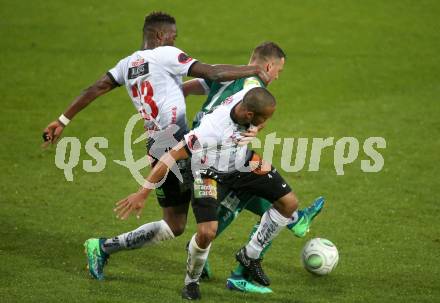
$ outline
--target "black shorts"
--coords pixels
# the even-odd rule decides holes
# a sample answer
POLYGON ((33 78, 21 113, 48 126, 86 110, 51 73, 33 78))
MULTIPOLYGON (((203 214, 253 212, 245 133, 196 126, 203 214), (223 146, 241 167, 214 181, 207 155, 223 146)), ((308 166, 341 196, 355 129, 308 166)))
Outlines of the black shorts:
POLYGON ((208 169, 200 174, 200 178, 194 179, 192 206, 197 223, 212 221, 217 221, 217 210, 221 201, 225 198, 228 193, 232 190, 238 195, 244 192, 266 199, 272 203, 284 196, 292 191, 290 187, 287 183, 275 168, 272 165, 270 171, 262 172, 257 169, 251 172, 237 172, 222 174, 208 169))
POLYGON ((183 178, 183 182, 180 182, 176 175, 170 171, 169 172, 164 183, 159 187, 155 189, 156 196, 159 204, 162 208, 170 207, 174 207, 188 204, 191 199, 191 192, 192 180, 191 175, 190 162, 186 160, 182 160, 177 163, 181 174, 183 178))

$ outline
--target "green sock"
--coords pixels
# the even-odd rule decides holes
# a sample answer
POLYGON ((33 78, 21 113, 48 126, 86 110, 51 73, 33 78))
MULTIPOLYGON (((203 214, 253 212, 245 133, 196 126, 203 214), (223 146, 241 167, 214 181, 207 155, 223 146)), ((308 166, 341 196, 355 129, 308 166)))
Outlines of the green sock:
POLYGON ((241 276, 243 275, 244 267, 240 264, 234 269, 233 274, 234 275, 241 276))

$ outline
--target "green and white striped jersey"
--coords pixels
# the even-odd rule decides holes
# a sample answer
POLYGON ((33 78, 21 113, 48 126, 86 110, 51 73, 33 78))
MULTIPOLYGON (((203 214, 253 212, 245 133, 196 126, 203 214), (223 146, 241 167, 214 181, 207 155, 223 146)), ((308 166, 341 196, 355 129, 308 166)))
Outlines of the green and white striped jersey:
POLYGON ((192 128, 197 127, 200 123, 201 118, 207 113, 213 110, 223 102, 227 98, 242 90, 248 90, 254 87, 265 87, 264 82, 257 77, 251 77, 238 79, 234 81, 222 82, 215 82, 205 79, 198 79, 208 95, 207 99, 202 106, 201 110, 197 113, 193 121, 192 128))

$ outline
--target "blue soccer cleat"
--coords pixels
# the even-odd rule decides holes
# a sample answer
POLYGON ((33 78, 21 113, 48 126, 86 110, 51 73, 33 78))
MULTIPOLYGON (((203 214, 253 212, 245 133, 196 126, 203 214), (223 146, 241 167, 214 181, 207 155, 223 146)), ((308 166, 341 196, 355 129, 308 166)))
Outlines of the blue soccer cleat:
POLYGON ((91 239, 86 240, 84 244, 85 250, 87 257, 88 263, 87 267, 91 276, 95 279, 100 280, 104 280, 104 274, 103 270, 108 261, 109 255, 104 252, 101 248, 101 244, 106 240, 104 239, 91 238, 91 239))
POLYGON ((287 226, 297 237, 302 238, 309 232, 311 224, 313 220, 321 211, 324 205, 325 199, 322 197, 318 197, 310 206, 304 209, 299 211, 300 217, 298 221, 294 223, 287 225, 287 226))
POLYGON ((267 287, 258 285, 251 282, 245 279, 243 276, 232 273, 230 277, 227 279, 226 286, 228 289, 238 291, 250 293, 258 293, 263 294, 272 293, 271 289, 267 287))

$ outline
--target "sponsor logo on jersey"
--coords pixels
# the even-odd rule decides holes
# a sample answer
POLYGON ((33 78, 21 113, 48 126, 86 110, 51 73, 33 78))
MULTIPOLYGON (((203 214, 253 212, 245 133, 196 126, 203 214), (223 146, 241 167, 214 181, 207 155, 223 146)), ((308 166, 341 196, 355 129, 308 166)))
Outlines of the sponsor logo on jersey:
POLYGON ((256 78, 252 77, 251 78, 247 78, 244 83, 244 88, 255 87, 261 87, 261 84, 256 78))
POLYGON ((172 124, 176 124, 177 120, 177 107, 174 106, 171 110, 171 122, 172 124))
POLYGON ((235 212, 240 202, 240 200, 235 194, 231 192, 220 204, 231 211, 231 212, 235 212))
POLYGON ((140 65, 144 63, 145 62, 144 58, 138 58, 138 59, 134 61, 130 64, 132 66, 130 67, 135 67, 140 65))
POLYGON ((202 179, 201 178, 197 178, 194 182, 194 197, 197 198, 210 198, 217 199, 217 183, 215 180, 206 178, 202 179))
POLYGON ((224 105, 230 104, 233 100, 233 97, 231 96, 227 97, 222 103, 224 105))
POLYGON ((128 79, 135 79, 140 76, 145 75, 149 73, 149 69, 148 62, 141 64, 140 65, 129 68, 128 73, 128 79))
POLYGON ((188 56, 188 55, 184 53, 181 53, 178 55, 178 59, 179 63, 185 64, 191 61, 192 59, 192 58, 188 56))

